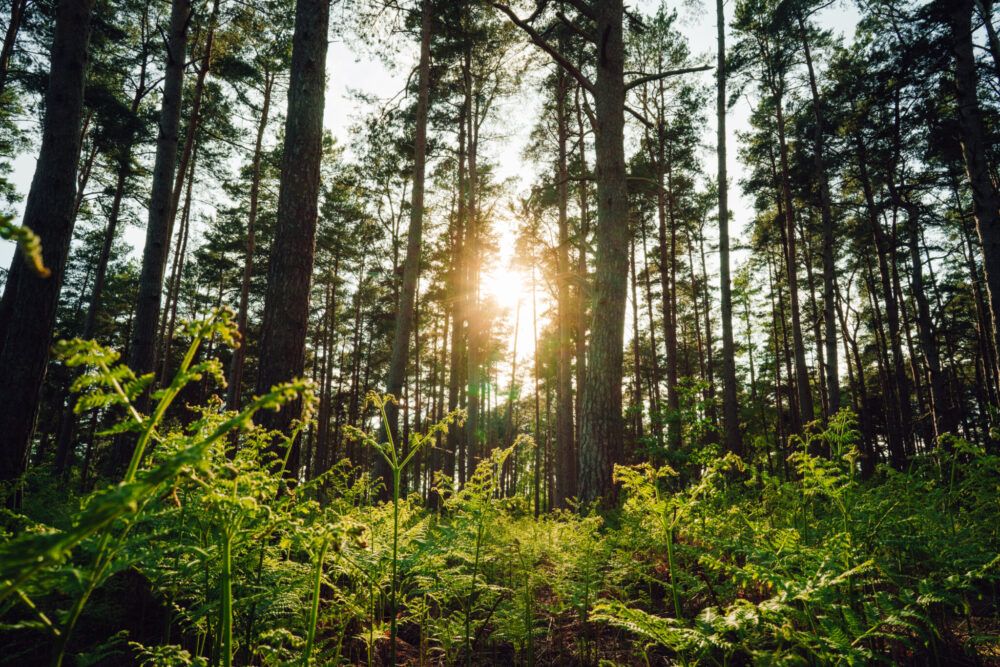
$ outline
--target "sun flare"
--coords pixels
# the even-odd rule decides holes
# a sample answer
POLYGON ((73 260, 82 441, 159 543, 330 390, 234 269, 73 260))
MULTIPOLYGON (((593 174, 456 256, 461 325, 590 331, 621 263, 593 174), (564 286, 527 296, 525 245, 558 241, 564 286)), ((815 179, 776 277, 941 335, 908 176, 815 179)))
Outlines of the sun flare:
POLYGON ((497 307, 509 314, 513 317, 520 302, 522 308, 530 306, 532 295, 531 275, 523 270, 509 267, 496 266, 481 274, 481 293, 484 298, 493 301, 497 307))
POLYGON ((543 293, 538 284, 533 287, 531 271, 512 267, 508 264, 498 263, 481 274, 480 279, 480 294, 484 302, 489 302, 497 309, 501 327, 507 337, 506 347, 512 354, 516 347, 517 357, 522 360, 530 358, 534 354, 535 344, 532 316, 534 299, 539 317, 542 317, 542 305, 543 293))

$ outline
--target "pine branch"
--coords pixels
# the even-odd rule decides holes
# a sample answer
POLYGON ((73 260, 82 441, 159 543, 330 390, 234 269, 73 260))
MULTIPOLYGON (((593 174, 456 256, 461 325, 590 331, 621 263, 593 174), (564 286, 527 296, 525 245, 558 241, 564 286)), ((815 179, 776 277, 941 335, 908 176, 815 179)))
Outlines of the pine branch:
POLYGON ((506 14, 513 24, 523 30, 529 37, 533 43, 547 53, 576 80, 584 88, 593 94, 595 89, 594 84, 574 65, 542 36, 535 28, 531 26, 529 21, 537 15, 538 10, 527 20, 519 18, 515 12, 507 5, 503 3, 493 1, 489 3, 495 8, 506 14))
POLYGON ((666 78, 691 73, 705 71, 713 69, 712 66, 704 65, 672 70, 645 75, 626 83, 625 88, 629 90, 647 83, 660 80, 666 78))

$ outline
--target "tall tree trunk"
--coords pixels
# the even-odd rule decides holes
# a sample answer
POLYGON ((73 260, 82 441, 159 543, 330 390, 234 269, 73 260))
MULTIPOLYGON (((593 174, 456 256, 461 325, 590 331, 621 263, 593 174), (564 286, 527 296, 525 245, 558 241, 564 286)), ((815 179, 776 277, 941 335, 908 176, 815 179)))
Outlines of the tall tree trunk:
POLYGON ((878 298, 878 290, 870 260, 866 257, 866 277, 867 290, 873 314, 873 328, 877 352, 876 356, 883 397, 883 414, 885 422, 890 460, 893 466, 901 469, 905 463, 906 449, 904 432, 907 426, 901 416, 900 399, 896 371, 901 372, 901 366, 897 369, 894 358, 890 359, 890 344, 886 338, 884 320, 878 298), (894 368, 894 374, 890 376, 890 367, 894 368))
MULTIPOLYGON (((21 253, 15 254, 7 279, 0 307, 0 394, 4 397, 0 415, 0 432, 3 436, 0 452, 0 482, 15 482, 24 471, 47 363, 57 304, 72 236, 77 167, 80 150, 87 54, 93 5, 92 0, 60 0, 57 6, 41 144, 36 168, 25 206, 23 224, 35 232, 41 240, 45 265, 52 273, 47 277, 39 276, 29 267, 21 253)), ((18 505, 18 493, 8 497, 9 504, 18 505)))
POLYGON ((590 219, 589 204, 590 194, 586 144, 586 133, 583 117, 583 104, 581 97, 586 93, 578 86, 575 90, 575 111, 578 135, 578 156, 580 172, 580 178, 578 186, 579 225, 577 231, 577 265, 575 278, 576 284, 576 317, 574 329, 575 349, 575 378, 576 382, 575 411, 577 417, 575 425, 575 436, 578 444, 580 439, 583 388, 586 381, 586 360, 589 293, 590 289, 588 277, 587 260, 590 219))
POLYGON ((241 337, 241 345, 233 352, 228 375, 227 407, 232 410, 239 410, 241 406, 248 331, 249 296, 254 267, 254 255, 256 251, 256 224, 258 215, 261 174, 261 163, 263 155, 263 139, 269 119, 269 115, 272 93, 276 75, 271 72, 266 72, 261 111, 258 122, 251 168, 251 185, 249 193, 249 206, 247 218, 247 231, 245 241, 245 252, 237 316, 237 323, 241 337))
POLYGON ((797 275, 797 263, 795 217, 791 190, 788 157, 788 148, 785 136, 785 124, 783 112, 783 92, 780 88, 775 94, 775 118, 779 145, 781 190, 784 201, 784 207, 786 243, 785 253, 786 269, 788 282, 796 384, 800 419, 804 424, 814 419, 815 415, 808 371, 805 359, 805 349, 802 332, 797 275))
MULTIPOLYGON (((347 423, 357 425, 359 421, 360 409, 360 371, 362 351, 362 333, 364 328, 362 304, 362 291, 365 286, 365 277, 367 256, 363 256, 358 266, 356 282, 357 288, 353 296, 353 330, 354 334, 351 345, 350 394, 347 415, 347 423)), ((354 465, 361 465, 367 452, 357 452, 357 439, 351 439, 349 457, 354 465)))
MULTIPOLYGON (((787 350, 787 342, 784 332, 784 315, 783 306, 779 312, 778 306, 781 302, 780 288, 777 294, 775 288, 775 272, 769 251, 767 255, 768 280, 768 293, 770 301, 772 326, 771 331, 773 346, 774 382, 776 427, 775 431, 776 439, 775 446, 786 480, 788 475, 787 464, 787 458, 784 454, 788 429, 784 428, 783 407, 782 393, 784 385, 781 372, 783 356, 787 365, 787 354, 783 355, 782 350, 787 350), (778 325, 781 322, 782 334, 779 339, 778 325)), ((790 395, 789 400, 790 419, 797 429, 799 421, 795 413, 794 402, 790 395)))
POLYGON ((316 426, 315 470, 321 473, 328 468, 328 451, 331 397, 332 360, 335 344, 334 338, 335 320, 333 313, 336 307, 336 296, 337 273, 339 269, 339 257, 335 257, 334 281, 326 285, 324 292, 324 308, 320 326, 320 339, 317 352, 322 352, 322 361, 316 363, 319 368, 319 405, 317 413, 316 426))
POLYGON ((814 165, 820 188, 820 206, 822 222, 823 308, 826 373, 826 391, 828 398, 828 417, 837 412, 840 406, 839 367, 836 334, 835 293, 836 266, 834 256, 834 225, 828 173, 826 167, 824 119, 820 103, 819 91, 804 19, 799 15, 798 20, 808 75, 814 121, 814 165))
MULTIPOLYGON (((873 445, 873 433, 865 375, 865 371, 855 337, 851 337, 848 332, 847 321, 843 309, 839 304, 843 303, 843 299, 838 298, 838 316, 840 320, 848 367, 849 369, 852 356, 856 373, 855 377, 856 387, 854 394, 861 427, 861 439, 862 449, 861 466, 862 478, 867 479, 871 477, 875 470, 876 456, 873 445), (852 355, 846 354, 849 344, 852 355)), ((839 298, 839 289, 836 294, 839 298)))
POLYGON ((926 363, 931 397, 931 415, 935 440, 943 433, 953 432, 957 426, 955 414, 946 397, 946 382, 941 366, 937 342, 923 279, 923 265, 919 248, 919 209, 915 206, 907 207, 907 234, 911 265, 911 287, 916 306, 916 314, 919 343, 926 363))
POLYGON ((173 338, 176 327, 180 293, 180 286, 185 267, 190 227, 194 177, 197 153, 196 148, 192 153, 184 203, 181 214, 181 225, 178 231, 171 271, 167 280, 167 291, 165 307, 166 312, 161 319, 159 338, 160 342, 159 351, 161 368, 159 377, 162 384, 169 383, 168 376, 173 338))
MULTIPOLYGON (((448 400, 449 411, 458 410, 464 403, 465 393, 462 388, 466 380, 465 297, 463 291, 465 284, 465 222, 466 124, 464 120, 467 107, 464 103, 460 108, 458 116, 457 177, 456 210, 452 220, 453 229, 452 240, 452 260, 449 267, 450 311, 452 322, 448 400)), ((464 484, 466 471, 464 458, 465 438, 461 428, 449 429, 444 463, 446 474, 453 476, 457 474, 460 483, 464 484)))
POLYGON ((540 364, 538 344, 537 309, 536 284, 534 270, 534 265, 532 265, 532 319, 533 341, 534 381, 534 437, 535 441, 533 469, 534 477, 534 518, 538 518, 541 511, 541 459, 542 449, 540 425, 540 364))
MULTIPOLYGON (((651 364, 650 418, 651 427, 657 438, 657 444, 662 452, 664 445, 664 436, 662 426, 662 405, 660 392, 661 372, 658 357, 658 349, 655 331, 651 282, 648 261, 643 271, 644 277, 645 299, 650 334, 651 364)), ((649 253, 645 225, 639 224, 642 241, 643 257, 647 258, 649 253)))
MULTIPOLYGON (((201 121, 201 108, 207 77, 211 68, 216 26, 218 21, 219 0, 213 0, 212 7, 208 20, 208 27, 202 55, 196 76, 194 89, 191 101, 191 108, 185 133, 184 141, 179 157, 172 192, 168 223, 167 239, 171 236, 184 186, 185 177, 190 173, 190 179, 194 179, 194 171, 189 169, 189 163, 193 162, 197 136, 201 121)), ((169 254, 164 254, 165 265, 169 254)), ((169 253, 168 247, 165 253, 169 253)))
POLYGON ((957 99, 958 126, 965 166, 973 197, 973 207, 980 239, 989 302, 992 313, 992 329, 990 333, 996 349, 1000 349, 1000 259, 1000 198, 991 178, 983 122, 977 95, 977 74, 972 39, 972 0, 951 0, 948 16, 951 32, 955 66, 955 84, 957 99))
MULTIPOLYGON (((326 83, 325 68, 328 40, 329 0, 297 0, 284 144, 277 213, 277 224, 269 261, 268 284, 264 306, 257 387, 259 393, 264 393, 274 385, 301 376, 304 368, 305 340, 309 317, 310 285, 312 276, 322 151, 323 119, 326 83)), ((300 408, 297 402, 277 412, 268 412, 259 419, 265 427, 288 432, 293 420, 299 416, 300 408)), ((297 451, 293 444, 288 471, 294 475, 298 466, 297 451)))
MULTIPOLYGON (((98 261, 83 334, 84 339, 92 339, 96 331, 96 319, 100 310, 108 265, 113 244, 115 240, 123 201, 128 179, 132 172, 132 155, 137 137, 136 133, 132 133, 118 158, 115 188, 104 237, 98 261)), ((133 117, 137 115, 142 101, 149 92, 147 88, 148 64, 148 2, 144 5, 141 29, 141 35, 143 47, 139 76, 129 110, 133 117)))
MULTIPOLYGON (((431 11, 430 0, 421 0, 421 36, 414 144, 414 160, 410 215, 401 289, 396 316, 395 329, 389 366, 386 377, 386 392, 396 397, 401 394, 408 363, 410 340, 415 324, 416 289, 420 269, 424 207, 425 172, 429 94, 431 22, 431 11)), ((394 442, 398 442, 398 404, 390 403, 386 409, 389 431, 394 442)), ((385 489, 391 489, 391 478, 387 466, 379 466, 378 472, 386 482, 385 489)))
POLYGON ((0 101, 2 99, 6 86, 11 59, 27 5, 29 0, 12 0, 10 8, 10 15, 0 54, 0 101))
POLYGON ((467 144, 466 213, 466 231, 464 248, 466 253, 464 290, 467 333, 466 361, 467 371, 467 415, 465 453, 465 471, 467 479, 472 477, 481 452, 483 437, 482 427, 483 399, 483 323, 479 309, 480 235, 477 199, 477 143, 476 139, 477 117, 476 91, 472 74, 472 53, 470 44, 466 50, 463 65, 463 73, 467 108, 465 117, 467 144))
MULTIPOLYGON (((698 241, 701 271, 701 289, 693 291, 692 298, 696 304, 700 295, 703 300, 704 323, 706 347, 705 352, 706 368, 706 396, 708 400, 707 414, 713 423, 718 423, 715 401, 716 392, 715 375, 714 329, 712 323, 712 308, 705 245, 704 220, 702 220, 698 234, 698 241)), ((694 262, 692 258, 692 277, 694 274, 694 262)))
MULTIPOLYGON (((176 165, 188 30, 192 9, 191 0, 173 0, 172 3, 158 135, 145 242, 139 279, 139 289, 129 348, 129 364, 137 374, 149 373, 154 369, 157 324, 160 312, 161 298, 173 204, 172 185, 176 165)), ((130 454, 129 447, 119 445, 117 458, 120 465, 124 465, 130 454)), ((145 408, 146 399, 139 402, 140 408, 145 408)))
POLYGON ((814 256, 812 246, 806 232, 805 226, 800 217, 799 232, 802 242, 802 257, 806 275, 807 300, 812 316, 807 318, 811 323, 813 336, 816 347, 817 385, 820 391, 821 412, 825 419, 829 414, 828 393, 825 381, 825 350, 821 328, 821 316, 819 304, 816 297, 816 283, 813 270, 814 262, 814 256))
POLYGON ((892 420, 900 442, 895 444, 890 436, 890 453, 893 465, 900 469, 904 464, 906 453, 910 448, 910 435, 912 424, 909 383, 906 376, 902 351, 902 333, 900 325, 899 304, 894 290, 889 257, 895 262, 895 247, 890 247, 877 212, 873 189, 867 168, 867 151, 859 135, 856 141, 858 153, 858 171, 866 204, 870 229, 874 243, 889 336, 886 347, 891 353, 892 376, 889 388, 894 404, 887 419, 892 420))
POLYGON ((556 493, 554 501, 556 507, 562 509, 569 508, 568 500, 576 494, 576 452, 574 447, 573 410, 570 327, 574 309, 570 299, 569 275, 568 182, 567 151, 568 133, 568 114, 567 101, 569 85, 568 76, 562 68, 556 70, 556 110, 558 151, 556 177, 558 208, 557 286, 558 308, 556 327, 558 344, 556 398, 556 493))
POLYGON ((724 0, 716 0, 717 42, 717 91, 716 102, 717 124, 717 144, 716 149, 717 171, 720 278, 720 311, 722 326, 723 423, 726 449, 738 455, 744 454, 739 421, 732 312, 728 196, 726 130, 726 76, 724 0))
MULTIPOLYGON (((94 339, 96 331, 112 248, 116 238, 122 203, 128 179, 132 171, 132 154, 137 137, 133 131, 117 154, 115 185, 101 248, 94 269, 94 279, 87 308, 82 336, 84 340, 94 339)), ((68 399, 61 417, 55 465, 57 473, 67 476, 72 465, 72 450, 77 423, 73 412, 74 400, 68 399)), ((146 85, 148 70, 148 3, 144 7, 141 27, 142 53, 139 76, 129 110, 130 114, 135 118, 142 100, 149 91, 146 85)))
POLYGON ((631 263, 630 261, 631 279, 632 325, 632 344, 634 371, 633 404, 632 409, 634 422, 633 426, 636 450, 643 436, 643 406, 641 385, 642 381, 640 348, 641 344, 638 313, 639 309, 637 285, 635 243, 634 234, 630 237, 631 263))
POLYGON ((622 388, 624 324, 628 266, 628 204, 624 150, 624 117, 625 95, 624 77, 623 0, 608 0, 593 7, 596 23, 596 34, 601 36, 596 65, 597 79, 594 89, 596 124, 596 175, 598 194, 598 213, 591 341, 588 350, 587 377, 584 391, 579 460, 579 495, 585 503, 600 498, 611 503, 615 496, 611 469, 622 453, 622 388))
MULTIPOLYGON (((521 301, 519 299, 515 308, 515 318, 511 359, 511 377, 505 409, 502 446, 509 446, 515 441, 514 412, 514 405, 518 397, 517 370, 517 358, 518 336, 520 324, 521 301)), ((516 469, 516 461, 513 457, 504 462, 504 479, 508 484, 501 487, 505 496, 513 492, 514 486, 513 482, 516 469)))
POLYGON ((657 183, 658 251, 659 272, 661 286, 662 312, 666 357, 667 405, 668 413, 666 420, 667 426, 668 444, 676 453, 681 445, 681 424, 678 388, 678 357, 676 273, 676 253, 677 221, 674 215, 674 197, 671 179, 667 173, 669 157, 665 154, 664 120, 662 116, 658 119, 655 163, 657 183), (664 176, 670 180, 665 185, 664 176))

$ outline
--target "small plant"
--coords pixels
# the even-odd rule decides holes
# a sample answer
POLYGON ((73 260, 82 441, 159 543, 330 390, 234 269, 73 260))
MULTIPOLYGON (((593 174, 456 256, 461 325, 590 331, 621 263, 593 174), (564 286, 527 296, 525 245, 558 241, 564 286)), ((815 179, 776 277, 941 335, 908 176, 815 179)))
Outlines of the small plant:
POLYGON ((401 479, 403 471, 423 447, 432 443, 438 434, 446 434, 450 426, 455 423, 460 425, 464 419, 464 412, 454 411, 432 426, 424 433, 411 435, 407 452, 404 452, 394 440, 386 412, 386 405, 396 399, 391 395, 380 395, 371 391, 366 398, 366 405, 371 405, 377 409, 384 425, 387 441, 381 442, 359 429, 350 426, 346 427, 350 436, 375 449, 389 466, 392 480, 391 499, 393 512, 390 597, 390 663, 396 665, 396 651, 398 604, 397 598, 399 589, 398 574, 399 552, 401 479))
MULTIPOLYGON (((67 529, 28 533, 0 547, 0 603, 14 595, 31 609, 35 589, 45 592, 46 582, 63 569, 83 544, 94 554, 87 562, 71 566, 81 583, 69 610, 59 624, 49 622, 55 640, 54 665, 62 665, 69 641, 80 615, 95 590, 130 561, 121 555, 128 536, 155 501, 176 484, 179 478, 207 468, 213 447, 224 445, 228 433, 252 427, 252 418, 261 409, 275 409, 302 396, 311 401, 311 387, 306 381, 283 384, 255 399, 241 412, 197 421, 188 433, 160 430, 166 413, 183 388, 207 375, 223 383, 221 365, 216 359, 194 362, 201 343, 215 336, 227 343, 236 345, 236 331, 231 312, 222 308, 203 320, 184 325, 184 331, 192 340, 170 385, 154 393, 155 406, 149 415, 140 414, 134 406, 136 398, 152 385, 153 375, 138 377, 126 366, 118 363, 118 354, 91 341, 76 340, 59 342, 55 349, 68 366, 83 366, 89 370, 76 379, 72 390, 82 393, 74 409, 78 412, 99 407, 124 409, 128 417, 110 432, 133 432, 137 439, 121 482, 88 496, 67 529), (162 449, 154 466, 143 467, 145 456, 154 443, 162 449)), ((231 544, 232 532, 227 528, 222 543, 231 544)), ((223 578, 227 573, 227 560, 223 558, 223 578)), ((223 612, 223 623, 232 616, 223 612)))
POLYGON ((17 243, 29 267, 40 277, 47 278, 51 275, 51 271, 44 265, 41 242, 38 236, 27 227, 12 224, 13 216, 0 214, 0 238, 13 241, 17 243))

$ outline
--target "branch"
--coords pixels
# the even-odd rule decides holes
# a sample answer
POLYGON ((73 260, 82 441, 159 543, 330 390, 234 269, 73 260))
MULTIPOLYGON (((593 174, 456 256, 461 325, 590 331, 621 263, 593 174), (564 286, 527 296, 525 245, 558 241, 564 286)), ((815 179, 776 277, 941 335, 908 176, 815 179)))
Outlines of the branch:
POLYGON ((583 15, 589 19, 596 20, 596 14, 592 6, 581 0, 564 0, 583 15))
POLYGON ((596 128, 597 126, 596 116, 594 112, 591 108, 589 102, 584 94, 582 101, 582 107, 590 122, 592 128, 596 128))
POLYGON ((651 121, 644 115, 638 111, 626 104, 623 109, 628 112, 637 119, 644 125, 648 128, 654 128, 655 124, 651 121))
POLYGON ((706 71, 714 68, 708 65, 704 65, 673 70, 656 73, 643 76, 626 83, 625 87, 626 91, 647 83, 674 76, 697 72, 706 71))
POLYGON ((490 1, 492 6, 506 14, 513 24, 523 30, 529 37, 533 43, 547 53, 584 88, 593 94, 595 87, 593 83, 576 67, 564 56, 543 38, 527 21, 520 19, 510 7, 500 2, 490 1))
POLYGON ((574 33, 586 41, 596 44, 596 34, 583 28, 574 22, 561 12, 558 12, 556 15, 559 20, 574 33))

